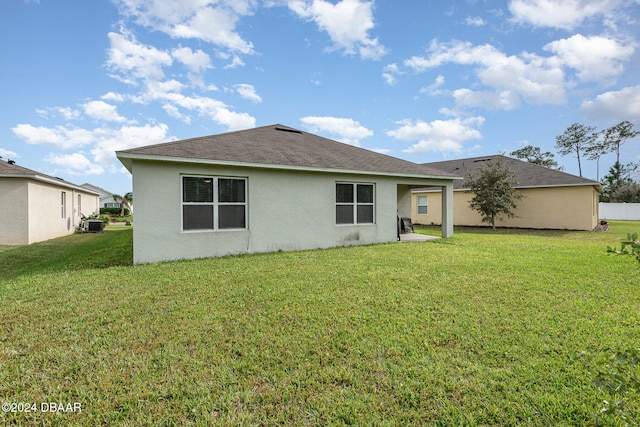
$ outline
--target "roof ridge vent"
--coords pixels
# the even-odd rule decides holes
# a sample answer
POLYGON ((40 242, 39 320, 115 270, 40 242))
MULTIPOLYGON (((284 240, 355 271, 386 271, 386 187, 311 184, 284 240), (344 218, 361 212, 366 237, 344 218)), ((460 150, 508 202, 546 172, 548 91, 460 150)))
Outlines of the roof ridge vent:
POLYGON ((287 132, 296 133, 301 134, 302 132, 301 131, 297 129, 280 126, 276 126, 275 129, 275 130, 287 132))

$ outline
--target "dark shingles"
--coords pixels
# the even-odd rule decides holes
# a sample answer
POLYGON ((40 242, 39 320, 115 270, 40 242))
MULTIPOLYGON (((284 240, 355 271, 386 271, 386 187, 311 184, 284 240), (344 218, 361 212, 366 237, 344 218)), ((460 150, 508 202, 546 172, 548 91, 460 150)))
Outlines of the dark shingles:
MULTIPOLYGON (((0 161, 0 177, 20 177, 38 179, 43 179, 56 182, 65 187, 70 187, 81 188, 80 186, 64 180, 60 178, 44 174, 16 164, 12 164, 4 161, 0 161)), ((93 190, 87 189, 83 189, 88 192, 94 192, 93 190)))
POLYGON ((343 143, 277 124, 257 128, 158 144, 119 152, 132 155, 168 157, 268 165, 302 168, 372 172, 451 178, 457 176, 439 170, 343 143))
POLYGON ((0 161, 0 174, 5 175, 16 175, 33 176, 37 175, 46 176, 35 171, 18 165, 3 161, 0 161))
POLYGON ((466 189, 465 183, 467 176, 477 176, 481 168, 487 165, 487 163, 497 159, 502 159, 507 167, 514 172, 517 183, 516 187, 522 188, 529 187, 570 186, 589 185, 599 186, 599 182, 559 171, 535 164, 499 155, 486 156, 428 163, 423 164, 424 167, 435 168, 464 177, 465 180, 454 181, 454 189, 466 189))

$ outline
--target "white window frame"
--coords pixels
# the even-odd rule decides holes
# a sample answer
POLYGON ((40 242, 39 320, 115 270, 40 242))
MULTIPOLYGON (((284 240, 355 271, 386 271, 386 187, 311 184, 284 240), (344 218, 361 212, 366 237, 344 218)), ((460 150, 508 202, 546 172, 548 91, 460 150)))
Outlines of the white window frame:
POLYGON ((428 196, 426 195, 420 195, 418 196, 417 197, 417 203, 416 201, 417 209, 417 214, 420 215, 427 215, 428 213, 428 196), (423 198, 427 201, 423 204, 420 204, 420 199, 423 198), (425 208, 426 212, 422 213, 420 212, 420 208, 423 207, 425 208))
POLYGON ((81 210, 81 194, 78 194, 77 204, 77 208, 78 216, 80 216, 81 210))
POLYGON ((180 176, 180 226, 181 232, 186 233, 215 232, 233 231, 242 230, 247 230, 249 226, 248 221, 248 177, 223 176, 205 175, 189 175, 185 174, 180 176), (184 202, 184 178, 209 178, 213 180, 213 202, 184 202), (184 229, 184 207, 189 205, 206 206, 211 206, 213 212, 212 223, 212 228, 200 229, 184 229), (219 202, 219 179, 230 179, 244 182, 244 202, 219 202), (219 227, 219 206, 244 206, 244 227, 224 228, 219 227))
POLYGON ((376 184, 369 182, 348 182, 336 181, 334 187, 334 196, 336 211, 334 211, 336 215, 335 220, 337 226, 362 225, 376 225, 376 184), (353 201, 350 203, 337 201, 337 185, 353 185, 353 201), (337 223, 337 206, 353 206, 353 222, 349 223, 337 223), (372 194, 373 198, 373 202, 358 202, 358 185, 362 185, 371 186, 373 190, 372 194), (358 206, 372 206, 372 222, 358 222, 358 206))
POLYGON ((65 191, 61 191, 61 218, 64 219, 66 218, 66 193, 65 191))

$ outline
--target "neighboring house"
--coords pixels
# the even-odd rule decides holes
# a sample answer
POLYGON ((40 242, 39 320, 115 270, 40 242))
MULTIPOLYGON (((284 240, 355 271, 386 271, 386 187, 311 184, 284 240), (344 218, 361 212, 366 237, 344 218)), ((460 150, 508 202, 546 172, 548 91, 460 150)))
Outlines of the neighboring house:
MULTIPOLYGON (((397 241, 397 216, 411 216, 411 188, 436 186, 444 190, 445 198, 452 199, 454 175, 280 125, 272 125, 247 130, 166 143, 116 152, 118 157, 133 176, 133 190, 136 195, 136 226, 134 230, 134 263, 221 256, 232 254, 299 250, 397 241)), ((450 203, 445 203, 441 217, 445 218, 441 233, 445 237, 451 236, 453 212, 450 203)))
MULTIPOLYGON (((97 186, 87 183, 81 185, 81 187, 91 190, 100 194, 100 208, 122 208, 121 202, 117 202, 113 197, 114 193, 97 186)), ((127 203, 126 208, 133 212, 133 207, 127 203)))
MULTIPOLYGON (((455 211, 453 221, 455 225, 470 226, 488 225, 482 222, 480 214, 469 207, 469 202, 474 195, 466 192, 465 182, 467 176, 477 176, 481 167, 496 159, 502 159, 506 167, 513 171, 517 185, 515 186, 525 197, 517 202, 514 218, 500 217, 504 219, 497 222, 498 226, 521 228, 550 229, 591 230, 598 225, 598 205, 601 188, 598 182, 527 162, 498 155, 494 155, 423 164, 430 169, 434 168, 465 177, 465 180, 454 182, 454 201, 455 211)), ((441 220, 439 209, 441 196, 439 189, 413 189, 412 200, 412 221, 419 224, 439 224, 441 220)))
POLYGON ((114 193, 97 186, 87 183, 81 185, 81 187, 85 188, 91 191, 99 193, 100 201, 100 208, 119 208, 121 207, 120 203, 115 201, 113 197, 114 193))
POLYGON ((76 227, 80 221, 80 210, 87 216, 99 211, 99 195, 95 192, 55 177, 50 176, 16 165, 13 161, 8 162, 0 161, 0 229, 0 245, 21 245, 28 244, 74 233, 76 227))

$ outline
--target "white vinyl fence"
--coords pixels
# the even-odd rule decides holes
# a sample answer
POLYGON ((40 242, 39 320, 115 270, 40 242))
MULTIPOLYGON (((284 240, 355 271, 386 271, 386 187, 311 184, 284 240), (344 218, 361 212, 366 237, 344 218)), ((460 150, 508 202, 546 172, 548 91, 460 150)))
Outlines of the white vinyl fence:
POLYGON ((609 220, 640 220, 640 203, 599 203, 599 215, 600 219, 609 220))

